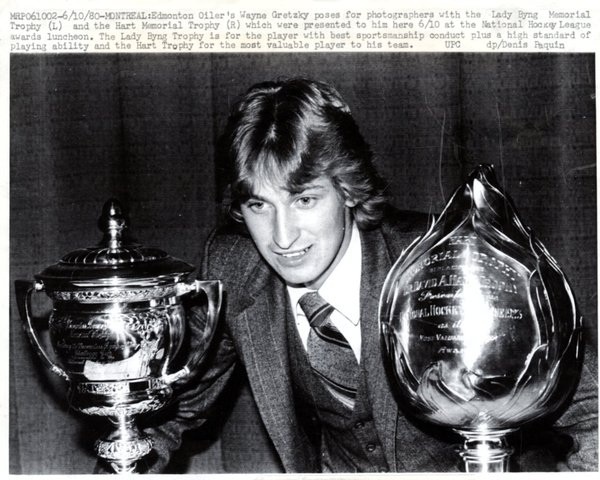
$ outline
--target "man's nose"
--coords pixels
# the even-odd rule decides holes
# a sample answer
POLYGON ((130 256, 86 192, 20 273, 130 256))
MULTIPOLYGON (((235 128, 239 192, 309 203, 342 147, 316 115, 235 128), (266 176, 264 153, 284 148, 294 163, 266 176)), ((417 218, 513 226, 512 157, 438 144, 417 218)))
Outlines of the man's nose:
POLYGON ((277 212, 275 216, 275 222, 273 236, 273 240, 278 247, 282 249, 289 249, 297 239, 299 235, 299 229, 293 217, 286 212, 277 212))

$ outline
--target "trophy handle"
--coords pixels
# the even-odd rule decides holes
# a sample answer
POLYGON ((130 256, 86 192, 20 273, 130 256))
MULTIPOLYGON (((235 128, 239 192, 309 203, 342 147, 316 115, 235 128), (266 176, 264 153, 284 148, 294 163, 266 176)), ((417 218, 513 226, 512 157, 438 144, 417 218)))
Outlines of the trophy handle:
POLYGON ((208 304, 208 308, 206 316, 191 316, 198 324, 202 337, 199 344, 195 346, 185 366, 179 370, 171 374, 164 376, 163 379, 169 385, 182 381, 191 375, 192 371, 203 359, 207 351, 215 332, 221 306, 222 294, 222 283, 217 280, 195 280, 193 284, 182 284, 184 289, 188 291, 204 292, 207 298, 208 304))
POLYGON ((44 285, 41 283, 36 281, 27 291, 25 299, 25 315, 26 319, 25 330, 34 349, 38 355, 46 365, 48 369, 55 374, 67 380, 69 380, 68 374, 48 357, 37 336, 33 327, 31 311, 31 298, 33 293, 44 290, 44 285))

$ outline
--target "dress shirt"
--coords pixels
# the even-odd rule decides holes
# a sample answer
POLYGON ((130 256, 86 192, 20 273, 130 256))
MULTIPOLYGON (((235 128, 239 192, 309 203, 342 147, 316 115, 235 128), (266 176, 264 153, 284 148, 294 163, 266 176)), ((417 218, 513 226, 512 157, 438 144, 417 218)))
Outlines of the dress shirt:
MULTIPOLYGON (((361 335, 360 330, 360 289, 362 254, 360 236, 357 226, 353 223, 350 242, 346 251, 343 256, 318 291, 322 298, 336 309, 331 316, 331 320, 348 341, 359 363, 360 361, 361 335)), ((288 285, 287 288, 295 318, 295 322, 305 350, 307 348, 308 338, 310 331, 310 326, 302 309, 298 304, 300 297, 311 289, 303 287, 293 287, 288 285)))

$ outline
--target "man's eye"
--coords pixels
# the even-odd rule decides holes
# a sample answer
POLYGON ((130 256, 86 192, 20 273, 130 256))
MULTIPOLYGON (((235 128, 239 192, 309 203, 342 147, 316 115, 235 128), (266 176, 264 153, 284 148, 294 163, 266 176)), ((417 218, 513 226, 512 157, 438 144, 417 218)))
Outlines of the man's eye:
POLYGON ((258 212, 265 208, 263 207, 265 206, 264 202, 258 201, 248 201, 246 205, 247 207, 253 211, 258 212))
POLYGON ((300 206, 305 208, 313 206, 315 202, 315 197, 304 196, 303 197, 299 197, 298 200, 297 200, 300 206))

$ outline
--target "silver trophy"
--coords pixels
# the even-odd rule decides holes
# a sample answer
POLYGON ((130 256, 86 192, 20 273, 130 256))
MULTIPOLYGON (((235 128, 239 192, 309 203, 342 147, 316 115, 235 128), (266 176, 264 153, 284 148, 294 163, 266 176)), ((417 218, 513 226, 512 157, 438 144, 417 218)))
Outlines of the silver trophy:
POLYGON ((195 281, 187 279, 194 268, 158 249, 141 246, 129 236, 127 222, 118 201, 110 200, 105 204, 99 224, 104 236, 98 246, 77 250, 66 255, 57 264, 50 266, 37 275, 24 300, 25 329, 36 351, 51 371, 69 381, 69 406, 86 414, 107 417, 115 426, 108 436, 97 441, 95 447, 98 456, 109 463, 118 474, 136 472, 136 462, 152 451, 152 439, 140 432, 134 422, 137 415, 160 409, 172 398, 174 386, 185 382, 199 365, 206 353, 216 328, 221 302, 221 283, 217 281, 195 281), (53 301, 53 309, 49 319, 49 333, 54 355, 47 355, 32 324, 31 306, 33 293, 43 291, 53 301), (186 313, 182 304, 182 296, 203 291, 206 297, 206 315, 190 316, 195 322, 186 329, 186 313), (189 331, 193 332, 192 353, 181 368, 170 372, 175 357, 189 331))
POLYGON ((460 454, 467 472, 507 472, 512 451, 506 436, 525 424, 556 412, 570 397, 577 385, 582 363, 582 323, 571 288, 556 262, 518 217, 512 203, 498 186, 491 166, 483 165, 473 172, 466 183, 455 192, 441 215, 424 236, 416 240, 400 257, 389 273, 381 293, 379 316, 385 358, 402 405, 418 418, 453 430, 465 438, 460 454))

